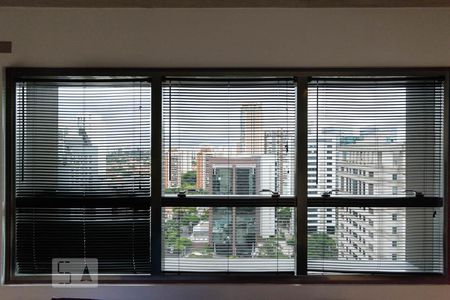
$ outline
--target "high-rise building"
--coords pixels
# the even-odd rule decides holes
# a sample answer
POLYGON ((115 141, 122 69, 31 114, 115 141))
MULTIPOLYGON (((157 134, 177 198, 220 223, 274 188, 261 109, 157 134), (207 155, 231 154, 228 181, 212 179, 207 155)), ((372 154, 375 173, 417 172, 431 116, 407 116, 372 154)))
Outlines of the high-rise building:
POLYGON ((244 104, 241 108, 240 127, 241 133, 240 135, 241 139, 240 152, 244 154, 262 154, 264 151, 264 138, 262 114, 262 108, 261 104, 244 104))
MULTIPOLYGON (((315 134, 312 132, 309 133, 308 146, 308 158, 307 160, 308 168, 307 172, 308 176, 308 196, 320 196, 324 193, 336 190, 336 166, 337 158, 336 140, 331 129, 324 129, 319 136, 327 136, 324 138, 314 138, 315 134)), ((336 212, 334 207, 329 208, 321 207, 310 207, 308 210, 308 234, 323 233, 334 234, 336 225, 336 212)))
POLYGON ((205 187, 208 192, 215 195, 256 195, 261 190, 260 181, 261 174, 260 169, 260 158, 256 156, 242 156, 229 158, 225 157, 211 156, 206 158, 206 172, 205 170, 206 175, 209 179, 205 187))
POLYGON ((91 139, 86 130, 86 116, 79 116, 77 119, 77 126, 76 130, 66 130, 61 136, 62 153, 60 153, 63 159, 62 163, 57 165, 61 176, 58 176, 59 180, 63 186, 70 186, 72 193, 78 190, 87 191, 91 190, 91 186, 94 187, 93 182, 99 181, 99 158, 98 147, 93 144, 91 139))
POLYGON ((404 260, 406 256, 406 249, 405 245, 406 237, 404 228, 407 216, 406 208, 385 208, 381 209, 361 207, 348 207, 344 208, 336 208, 337 220, 336 239, 339 251, 337 256, 341 259, 352 260, 374 260, 379 261, 394 260, 404 260))
MULTIPOLYGON (((386 130, 365 129, 360 131, 358 135, 342 137, 338 144, 337 171, 337 179, 340 195, 356 195, 363 196, 377 195, 394 196, 405 193, 405 146, 395 135, 395 131, 387 129, 386 130)), ((353 207, 349 208, 336 208, 337 220, 336 238, 339 250, 338 256, 342 259, 363 260, 375 260, 379 261, 390 260, 396 261, 405 258, 406 254, 404 226, 407 219, 407 210, 403 208, 385 208, 381 209, 353 207)))
MULTIPOLYGON (((239 207, 235 208, 211 208, 210 218, 211 238, 215 251, 220 254, 243 256, 251 256, 255 251, 259 238, 268 238, 275 235, 275 207, 270 207, 259 209, 252 207, 239 207)), ((206 173, 209 178, 209 184, 205 187, 210 194, 219 195, 238 195, 249 196, 258 194, 261 189, 262 177, 273 184, 273 178, 270 178, 270 174, 264 174, 264 168, 261 168, 261 158, 258 156, 242 156, 230 158, 226 157, 211 157, 206 158, 206 173)), ((273 186, 267 186, 268 190, 273 186)))
POLYGON ((264 136, 264 155, 261 157, 266 157, 270 156, 274 157, 272 164, 268 166, 274 171, 273 190, 278 192, 282 195, 290 195, 294 193, 293 188, 293 179, 292 181, 295 160, 293 151, 294 147, 289 143, 295 140, 293 137, 289 137, 288 132, 282 129, 274 130, 265 131, 264 136))
POLYGON ((387 137, 386 134, 368 133, 363 131, 360 135, 352 137, 346 137, 341 139, 338 148, 339 148, 337 162, 339 166, 337 170, 337 177, 339 193, 345 195, 394 195, 404 194, 406 189, 405 178, 406 173, 405 162, 405 144, 399 142, 391 136, 387 137))
POLYGON ((199 190, 206 190, 206 186, 209 185, 209 180, 206 175, 206 163, 207 157, 211 155, 211 148, 209 147, 203 147, 197 152, 196 157, 195 163, 196 179, 196 189, 199 190))

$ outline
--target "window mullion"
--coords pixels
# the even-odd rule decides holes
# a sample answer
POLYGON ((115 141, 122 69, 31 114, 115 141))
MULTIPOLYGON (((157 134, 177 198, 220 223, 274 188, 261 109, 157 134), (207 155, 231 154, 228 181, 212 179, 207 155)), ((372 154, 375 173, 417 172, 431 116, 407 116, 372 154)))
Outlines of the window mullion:
POLYGON ((449 216, 448 191, 449 186, 448 169, 449 141, 449 137, 450 133, 449 128, 449 114, 450 80, 450 73, 448 70, 446 73, 444 86, 443 121, 443 138, 444 142, 443 155, 443 197, 446 201, 443 202, 444 218, 444 228, 443 232, 444 234, 443 238, 444 254, 443 256, 444 260, 444 273, 448 278, 450 269, 449 254, 449 246, 448 244, 450 239, 449 216))
POLYGON ((16 155, 15 151, 16 137, 16 132, 15 127, 16 121, 15 117, 16 113, 16 102, 15 75, 12 70, 6 70, 6 95, 5 108, 7 113, 5 114, 6 128, 6 133, 5 150, 6 154, 5 165, 6 182, 5 197, 5 215, 9 216, 5 223, 5 231, 4 229, 6 243, 5 250, 5 282, 9 282, 14 278, 15 272, 15 265, 16 257, 15 253, 16 233, 15 223, 16 221, 15 211, 16 207, 15 198, 15 159, 16 155))
POLYGON ((161 76, 152 76, 151 108, 152 106, 151 115, 151 197, 151 249, 152 275, 159 275, 161 272, 161 254, 162 250, 161 219, 161 189, 162 185, 161 176, 162 172, 161 161, 162 137, 161 133, 162 131, 162 99, 161 76))
POLYGON ((295 193, 297 199, 296 220, 296 233, 297 237, 296 250, 296 275, 307 275, 307 143, 307 112, 307 78, 301 76, 297 81, 296 124, 296 148, 295 193))

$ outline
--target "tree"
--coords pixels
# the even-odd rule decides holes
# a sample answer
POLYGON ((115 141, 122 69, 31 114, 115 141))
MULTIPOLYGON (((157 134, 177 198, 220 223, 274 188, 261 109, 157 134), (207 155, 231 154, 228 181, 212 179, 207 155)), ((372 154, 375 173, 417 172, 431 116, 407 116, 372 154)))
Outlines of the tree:
POLYGON ((199 223, 200 219, 198 215, 197 208, 193 207, 182 208, 181 206, 177 208, 173 208, 173 218, 165 221, 164 226, 164 233, 165 237, 164 241, 166 249, 170 249, 176 253, 186 252, 192 245, 192 241, 185 235, 192 235, 193 227, 199 223))
POLYGON ((165 188, 164 193, 167 194, 176 194, 182 191, 182 189, 177 187, 167 187, 169 188, 165 188))
POLYGON ((197 189, 197 176, 196 171, 188 171, 187 172, 182 174, 181 178, 181 182, 180 186, 174 187, 166 187, 164 191, 167 194, 176 194, 180 192, 187 192, 187 194, 192 195, 204 194, 208 194, 208 191, 201 189, 197 189))
POLYGON ((258 252, 258 257, 277 258, 282 258, 287 257, 282 251, 281 246, 278 239, 275 237, 271 237, 267 238, 262 241, 262 246, 259 247, 258 252))
POLYGON ((178 221, 179 226, 186 226, 188 229, 188 233, 192 233, 193 226, 197 225, 200 221, 200 217, 198 216, 198 212, 196 207, 186 207, 180 208, 182 207, 178 208, 174 208, 173 210, 174 214, 174 219, 177 219, 178 221))
POLYGON ((181 188, 184 189, 195 189, 196 187, 196 180, 197 176, 196 171, 187 171, 187 172, 182 174, 181 179, 181 188))
POLYGON ((332 237, 325 233, 316 233, 308 236, 308 258, 313 259, 332 259, 337 258, 338 254, 336 243, 332 237))
POLYGON ((181 237, 179 238, 178 238, 175 244, 175 247, 174 247, 176 251, 183 252, 187 250, 188 248, 192 246, 192 242, 189 238, 181 237))

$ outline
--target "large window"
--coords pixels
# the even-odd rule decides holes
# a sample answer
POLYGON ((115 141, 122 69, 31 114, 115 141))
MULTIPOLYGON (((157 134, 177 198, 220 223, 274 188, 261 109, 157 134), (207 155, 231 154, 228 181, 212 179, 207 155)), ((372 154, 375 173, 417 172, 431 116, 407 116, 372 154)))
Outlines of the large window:
POLYGON ((294 207, 279 207, 278 197, 294 195, 296 104, 296 85, 292 79, 256 78, 237 79, 233 78, 167 79, 163 84, 163 194, 167 197, 174 193, 180 193, 180 204, 193 206, 188 208, 166 207, 163 214, 163 236, 164 242, 162 267, 163 271, 273 272, 286 271, 294 272, 295 225, 294 224, 294 207), (210 200, 209 204, 220 203, 220 207, 197 207, 196 199, 210 200), (261 200, 266 200, 270 207, 261 207, 261 200))
POLYGON ((101 281, 152 281, 203 280, 226 281, 230 279, 294 281, 315 277, 365 273, 442 276, 445 272, 445 166, 446 144, 444 78, 438 77, 348 75, 321 77, 296 76, 287 70, 272 75, 268 72, 247 71, 219 73, 214 71, 182 72, 171 70, 96 70, 80 71, 12 69, 7 72, 7 239, 7 282, 50 282, 53 258, 97 258, 101 281))
POLYGON ((147 81, 128 79, 114 81, 107 78, 85 81, 80 79, 68 80, 51 79, 46 80, 30 79, 17 81, 15 87, 15 147, 14 185, 12 192, 15 208, 13 218, 15 250, 12 254, 15 275, 22 276, 33 274, 42 275, 52 273, 52 258, 98 258, 98 269, 100 274, 121 274, 150 273, 150 209, 141 203, 150 202, 150 85, 147 81))
POLYGON ((314 78, 309 82, 308 91, 308 178, 314 178, 314 184, 308 184, 308 195, 315 201, 329 207, 330 213, 326 213, 324 208, 319 208, 320 214, 308 212, 308 222, 317 221, 322 225, 308 232, 309 244, 308 266, 310 270, 358 272, 443 272, 442 228, 443 214, 440 201, 443 195, 442 177, 443 167, 443 103, 444 95, 443 80, 438 78, 398 78, 376 77, 366 78, 314 78))

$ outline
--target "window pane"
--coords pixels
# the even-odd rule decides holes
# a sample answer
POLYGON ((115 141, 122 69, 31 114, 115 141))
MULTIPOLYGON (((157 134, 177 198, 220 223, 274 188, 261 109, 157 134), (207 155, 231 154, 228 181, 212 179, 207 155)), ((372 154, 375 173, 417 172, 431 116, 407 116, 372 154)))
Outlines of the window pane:
POLYGON ((147 274, 151 273, 150 244, 150 210, 146 209, 116 208, 17 208, 16 217, 16 258, 15 265, 17 274, 52 274, 52 258, 98 258, 98 271, 102 274, 130 274, 143 273, 147 274))
POLYGON ((146 80, 98 77, 86 81, 82 78, 47 79, 28 80, 16 84, 15 198, 15 260, 14 271, 18 274, 33 274, 40 275, 51 274, 52 258, 97 258, 99 264, 98 269, 101 274, 121 274, 150 273, 150 208, 136 208, 132 199, 141 198, 148 200, 150 196, 150 85, 146 80))
POLYGON ((308 185, 308 194, 319 195, 334 190, 332 195, 355 196, 373 195, 378 196, 414 196, 415 192, 432 197, 442 197, 442 171, 443 81, 439 79, 426 79, 352 78, 336 78, 311 80, 308 87, 308 147, 310 151, 308 156, 309 174, 313 174, 318 183, 308 185))
POLYGON ((360 207, 335 207, 331 218, 329 212, 325 213, 325 208, 319 208, 313 213, 308 212, 308 269, 311 273, 318 272, 352 272, 356 273, 369 272, 420 272, 443 273, 443 221, 442 208, 386 208, 376 207, 372 208, 360 207), (395 215, 395 220, 391 217, 395 215))
POLYGON ((187 208, 177 207, 165 207, 163 211, 163 260, 162 267, 163 271, 188 272, 243 272, 294 271, 294 251, 295 239, 294 208, 284 207, 191 207, 187 208))
POLYGON ((16 113, 16 191, 18 197, 95 197, 150 196, 150 86, 148 82, 75 82, 28 82, 18 83, 16 89, 17 98, 16 113))
POLYGON ((262 190, 276 191, 282 195, 293 195, 295 140, 295 83, 289 80, 191 80, 167 80, 163 85, 163 193, 168 194, 188 190, 188 194, 237 195, 252 195, 271 194, 262 190))

